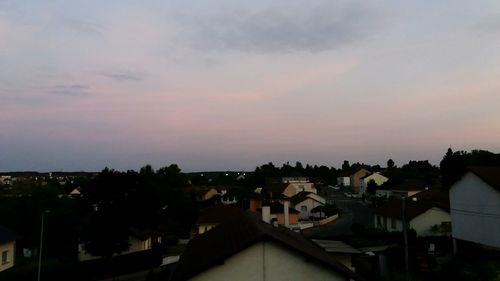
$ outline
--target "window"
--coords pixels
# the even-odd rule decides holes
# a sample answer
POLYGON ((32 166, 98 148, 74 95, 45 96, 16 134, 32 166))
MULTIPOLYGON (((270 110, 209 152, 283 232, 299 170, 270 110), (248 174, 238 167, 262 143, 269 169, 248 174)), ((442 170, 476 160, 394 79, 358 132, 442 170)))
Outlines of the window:
POLYGON ((301 205, 301 211, 306 212, 307 212, 307 206, 303 205, 302 207, 301 205))
POLYGON ((380 227, 382 223, 381 222, 381 217, 380 216, 376 216, 377 224, 378 227, 380 227))
POLYGON ((395 218, 391 218, 391 227, 392 229, 396 229, 396 219, 395 218))
POLYGON ((8 249, 7 251, 3 251, 2 254, 2 264, 7 264, 9 262, 8 259, 8 249))

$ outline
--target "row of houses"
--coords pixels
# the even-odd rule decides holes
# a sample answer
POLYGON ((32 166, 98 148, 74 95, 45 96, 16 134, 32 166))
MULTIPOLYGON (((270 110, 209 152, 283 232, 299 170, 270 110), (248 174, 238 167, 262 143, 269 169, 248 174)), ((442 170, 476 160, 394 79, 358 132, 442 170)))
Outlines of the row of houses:
POLYGON ((429 236, 450 235, 457 241, 467 241, 500 250, 500 199, 500 167, 469 167, 465 175, 451 186, 448 192, 430 188, 425 188, 422 192, 422 186, 417 185, 398 191, 398 195, 384 205, 375 210, 375 227, 389 231, 401 231, 403 227, 403 215, 407 223, 408 227, 415 230, 418 236, 429 236))

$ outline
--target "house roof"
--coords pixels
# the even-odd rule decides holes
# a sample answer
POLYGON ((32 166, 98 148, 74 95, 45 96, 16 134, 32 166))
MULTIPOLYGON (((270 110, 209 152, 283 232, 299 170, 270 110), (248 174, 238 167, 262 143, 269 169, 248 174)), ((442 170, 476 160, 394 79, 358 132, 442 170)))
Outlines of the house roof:
POLYGON ((383 177, 386 178, 388 178, 378 172, 373 172, 375 173, 370 173, 360 178, 360 179, 364 179, 371 176, 375 174, 379 174, 378 175, 383 177))
MULTIPOLYGON (((308 199, 310 199, 323 204, 323 202, 321 202, 310 196, 309 195, 315 193, 309 192, 299 192, 299 193, 290 198, 291 203, 294 205, 298 204, 308 199)), ((319 197, 319 196, 315 194, 315 195, 319 197)))
POLYGON ((198 236, 190 241, 181 257, 176 269, 174 272, 171 280, 186 280, 214 266, 223 264, 226 259, 242 251, 260 241, 272 241, 279 244, 292 251, 302 255, 308 258, 310 262, 315 262, 323 266, 333 270, 349 278, 356 280, 361 280, 359 276, 344 266, 316 245, 301 235, 283 227, 275 227, 269 224, 263 222, 253 214, 249 212, 245 212, 236 218, 220 225, 210 231, 198 236))
POLYGON ((468 170, 477 176, 482 180, 498 191, 500 191, 500 167, 498 166, 489 167, 481 166, 474 166, 472 167, 468 167, 468 170))
POLYGON ((269 193, 276 194, 274 195, 282 194, 289 185, 289 183, 271 183, 266 187, 266 191, 269 193))
MULTIPOLYGON (((410 220, 425 212, 433 207, 437 207, 445 211, 449 212, 449 198, 447 193, 435 190, 427 190, 417 194, 406 199, 405 210, 405 214, 406 218, 410 220)), ((375 209, 374 213, 382 216, 395 218, 402 219, 402 203, 401 199, 393 199, 388 202, 384 205, 376 209, 375 209)))
POLYGON ((231 219, 235 217, 243 212, 241 209, 227 205, 221 204, 217 204, 206 208, 200 211, 200 214, 196 223, 197 225, 204 224, 217 224, 222 223, 231 219))
POLYGON ((15 239, 15 234, 11 231, 5 227, 4 227, 0 225, 0 244, 2 244, 12 241, 16 240, 15 239))
POLYGON ((431 187, 432 185, 423 180, 419 179, 407 179, 402 182, 380 188, 380 189, 385 190, 395 190, 408 191, 421 190, 425 190, 426 187, 431 187))
POLYGON ((356 254, 361 254, 362 252, 347 244, 341 241, 331 240, 323 240, 313 239, 312 241, 329 253, 335 253, 356 254))
MULTIPOLYGON (((284 205, 278 202, 273 202, 269 204, 270 208, 271 214, 280 214, 284 213, 284 205)), ((300 212, 290 207, 289 208, 289 213, 298 213, 300 212)))

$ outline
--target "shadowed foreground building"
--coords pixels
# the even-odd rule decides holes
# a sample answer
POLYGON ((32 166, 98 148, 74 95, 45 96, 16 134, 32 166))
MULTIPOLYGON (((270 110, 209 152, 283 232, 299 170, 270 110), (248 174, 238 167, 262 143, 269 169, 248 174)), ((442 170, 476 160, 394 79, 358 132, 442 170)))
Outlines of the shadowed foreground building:
POLYGON ((247 212, 230 221, 217 226, 210 231, 191 240, 182 256, 176 269, 171 279, 176 281, 181 280, 361 280, 360 277, 325 252, 319 247, 301 235, 283 227, 276 227, 261 221, 259 217, 247 212))

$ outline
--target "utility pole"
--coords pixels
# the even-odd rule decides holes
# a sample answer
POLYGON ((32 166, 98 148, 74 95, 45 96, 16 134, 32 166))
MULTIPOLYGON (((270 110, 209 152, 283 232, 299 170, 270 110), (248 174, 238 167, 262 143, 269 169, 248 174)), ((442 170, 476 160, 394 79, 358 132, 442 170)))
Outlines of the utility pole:
POLYGON ((41 279, 41 270, 42 252, 43 241, 44 223, 44 217, 46 213, 49 213, 46 210, 42 212, 41 225, 40 237, 39 256, 38 267, 38 271, 37 280, 40 281, 41 279))
POLYGON ((403 229, 404 241, 405 261, 405 267, 406 281, 409 281, 409 263, 408 246, 407 227, 407 225, 405 215, 405 208, 406 200, 405 196, 402 196, 402 217, 403 229))

